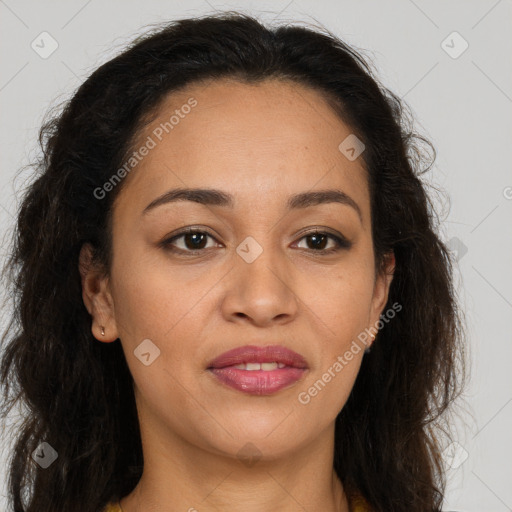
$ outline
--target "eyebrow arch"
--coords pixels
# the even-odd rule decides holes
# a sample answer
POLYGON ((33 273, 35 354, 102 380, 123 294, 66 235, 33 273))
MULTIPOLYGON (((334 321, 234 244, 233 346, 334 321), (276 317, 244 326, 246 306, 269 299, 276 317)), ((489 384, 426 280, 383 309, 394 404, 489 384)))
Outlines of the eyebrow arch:
MULTIPOLYGON (((233 196, 220 190, 214 189, 188 188, 177 188, 169 191, 158 197, 146 206, 143 212, 143 216, 158 206, 178 201, 190 201, 209 206, 220 206, 229 208, 233 208, 235 202, 233 196)), ((357 212, 359 218, 362 223, 362 212, 358 205, 351 197, 341 190, 333 189, 327 189, 325 190, 313 191, 296 194, 289 197, 286 205, 288 210, 297 209, 302 209, 317 205, 331 203, 338 203, 350 206, 357 212)))

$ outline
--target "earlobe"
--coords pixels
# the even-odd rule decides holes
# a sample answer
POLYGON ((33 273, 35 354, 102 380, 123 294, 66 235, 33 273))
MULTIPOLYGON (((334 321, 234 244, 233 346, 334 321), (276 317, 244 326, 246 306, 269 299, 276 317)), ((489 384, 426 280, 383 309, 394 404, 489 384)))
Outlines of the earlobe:
POLYGON ((93 335, 98 341, 105 342, 110 342, 114 341, 118 338, 113 311, 113 301, 107 286, 109 280, 104 274, 101 269, 95 267, 93 263, 93 247, 89 244, 84 244, 81 249, 79 257, 79 270, 81 278, 82 288, 82 296, 84 304, 92 319, 91 331, 93 335))
POLYGON ((103 283, 100 286, 100 291, 94 295, 92 313, 92 324, 91 329, 94 336, 98 341, 105 342, 114 342, 118 337, 112 306, 111 305, 109 293, 106 289, 103 283))

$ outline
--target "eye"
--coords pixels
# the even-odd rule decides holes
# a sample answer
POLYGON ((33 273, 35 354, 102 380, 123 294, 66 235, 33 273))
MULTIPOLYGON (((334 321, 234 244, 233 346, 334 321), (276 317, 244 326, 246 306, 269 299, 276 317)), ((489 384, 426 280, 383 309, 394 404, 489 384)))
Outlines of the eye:
POLYGON ((195 253, 203 251, 212 247, 213 246, 207 247, 207 238, 215 239, 212 235, 207 232, 192 228, 187 228, 181 232, 161 242, 161 246, 172 252, 184 252, 195 253), (175 242, 182 239, 180 245, 175 242))
MULTIPOLYGON (((215 237, 205 230, 196 229, 189 227, 174 235, 162 241, 159 245, 170 252, 196 254, 203 252, 219 245, 219 243, 208 246, 208 238, 216 241, 215 237)), ((311 242, 312 247, 306 247, 307 250, 322 254, 330 254, 345 249, 349 249, 353 244, 342 236, 335 235, 328 232, 321 231, 317 229, 302 236, 298 241, 306 240, 306 245, 311 242), (330 240, 333 245, 329 248, 325 248, 330 240)))
MULTIPOLYGON (((300 240, 306 240, 306 245, 308 245, 308 241, 310 241, 313 247, 312 251, 322 253, 331 253, 336 252, 342 249, 346 249, 350 248, 352 244, 348 240, 341 236, 339 236, 326 232, 315 230, 303 236, 300 240), (333 246, 329 248, 325 248, 326 244, 328 244, 329 239, 333 242, 333 246)), ((310 247, 306 247, 307 250, 310 247)))

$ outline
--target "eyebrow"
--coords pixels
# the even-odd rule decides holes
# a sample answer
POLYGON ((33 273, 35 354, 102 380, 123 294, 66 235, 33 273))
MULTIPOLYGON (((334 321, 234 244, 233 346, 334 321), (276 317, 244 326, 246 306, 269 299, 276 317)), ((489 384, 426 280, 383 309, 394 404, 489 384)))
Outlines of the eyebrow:
MULTIPOLYGON (((158 197, 148 204, 143 211, 143 215, 157 207, 166 204, 179 201, 189 201, 198 203, 207 206, 219 206, 233 209, 235 201, 232 195, 217 189, 185 188, 177 188, 169 191, 158 197)), ((362 223, 362 212, 358 205, 351 197, 341 190, 333 189, 327 189, 325 190, 313 191, 295 194, 289 197, 286 206, 288 210, 303 209, 316 205, 332 203, 339 203, 352 207, 357 213, 362 223)))

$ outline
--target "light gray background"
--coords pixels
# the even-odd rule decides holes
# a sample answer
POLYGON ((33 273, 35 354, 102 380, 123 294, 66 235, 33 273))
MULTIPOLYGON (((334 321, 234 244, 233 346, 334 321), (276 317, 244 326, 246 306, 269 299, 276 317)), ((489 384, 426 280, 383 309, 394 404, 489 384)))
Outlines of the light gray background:
MULTIPOLYGON (((461 305, 467 314, 471 378, 463 406, 473 414, 462 414, 453 426, 458 444, 450 449, 456 456, 449 473, 449 486, 444 510, 500 512, 512 511, 512 379, 510 369, 512 358, 512 257, 512 180, 510 148, 512 144, 512 4, 511 0, 451 1, 400 0, 378 1, 303 0, 222 2, 201 0, 184 2, 156 0, 132 1, 28 1, 0 0, 0 92, 1 124, 0 223, 2 235, 12 226, 18 200, 14 193, 31 175, 26 171, 15 183, 12 178, 20 167, 31 162, 37 153, 36 134, 47 108, 67 98, 92 70, 113 56, 144 24, 232 9, 255 14, 264 20, 318 22, 349 42, 365 50, 373 60, 384 84, 405 99, 413 109, 417 129, 431 139, 438 152, 436 164, 428 176, 430 182, 445 189, 452 202, 443 222, 443 239, 460 248, 457 277, 461 305), (40 57, 30 45, 45 30, 58 42, 58 48, 47 60, 40 57), (454 60, 440 45, 455 30, 470 44, 467 50, 454 60)), ((5 436, 0 463, 0 484, 4 484, 9 436, 5 436)), ((462 43, 451 37, 446 41, 456 52, 462 43)), ((0 510, 6 510, 6 501, 0 497, 0 510)), ((7 247, 2 246, 2 259, 7 247)))

